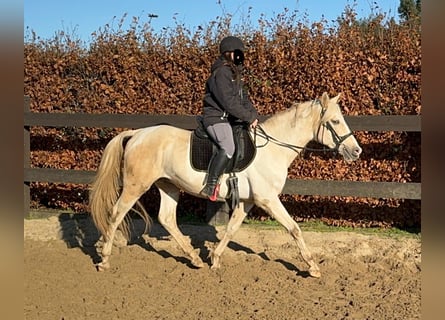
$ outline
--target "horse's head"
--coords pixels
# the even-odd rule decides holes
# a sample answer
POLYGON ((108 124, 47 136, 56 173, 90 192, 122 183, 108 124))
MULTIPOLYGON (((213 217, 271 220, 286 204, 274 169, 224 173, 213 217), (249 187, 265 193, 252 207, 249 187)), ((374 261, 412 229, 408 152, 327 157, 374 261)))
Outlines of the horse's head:
POLYGON ((321 108, 320 122, 316 134, 316 141, 330 148, 338 151, 347 162, 358 159, 362 151, 362 150, 345 120, 338 104, 340 93, 335 97, 330 99, 327 93, 325 91, 319 101, 321 108))

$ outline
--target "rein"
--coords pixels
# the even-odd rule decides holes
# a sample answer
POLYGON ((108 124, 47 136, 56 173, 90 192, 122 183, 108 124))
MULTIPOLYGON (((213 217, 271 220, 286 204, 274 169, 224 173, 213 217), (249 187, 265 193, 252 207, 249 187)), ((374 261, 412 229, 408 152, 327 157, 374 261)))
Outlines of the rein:
POLYGON ((271 136, 267 133, 266 134, 265 130, 259 125, 258 124, 254 130, 254 142, 256 147, 259 148, 265 147, 269 142, 275 143, 275 144, 292 150, 297 153, 302 151, 304 150, 318 152, 324 152, 328 151, 333 152, 337 151, 338 147, 333 149, 324 147, 322 148, 315 148, 303 147, 283 142, 271 136), (261 145, 257 145, 256 142, 256 136, 258 136, 263 138, 267 141, 265 143, 261 145))
MULTIPOLYGON (((283 142, 267 134, 265 130, 259 125, 256 126, 254 130, 254 142, 256 147, 259 148, 266 146, 270 142, 275 143, 275 144, 292 150, 297 153, 304 150, 315 152, 327 152, 327 151, 336 153, 343 142, 349 137, 353 135, 352 131, 343 136, 339 136, 334 129, 329 121, 325 123, 321 123, 317 131, 317 135, 321 128, 321 127, 325 128, 331 132, 335 144, 335 148, 328 148, 324 146, 321 148, 314 148, 304 147, 298 146, 283 142), (266 141, 263 145, 256 145, 256 137, 257 135, 265 139, 266 141), (260 130, 257 133, 257 127, 260 130)), ((322 108, 320 119, 322 119, 324 114, 326 110, 322 108)))

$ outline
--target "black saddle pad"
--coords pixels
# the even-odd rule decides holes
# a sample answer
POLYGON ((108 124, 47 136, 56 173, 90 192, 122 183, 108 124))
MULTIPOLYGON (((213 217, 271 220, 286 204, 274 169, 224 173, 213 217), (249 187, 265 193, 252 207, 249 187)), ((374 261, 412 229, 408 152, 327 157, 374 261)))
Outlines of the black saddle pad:
MULTIPOLYGON (((243 126, 233 128, 235 144, 235 153, 225 171, 226 173, 233 172, 238 172, 244 170, 253 160, 256 154, 256 147, 248 131, 243 126)), ((201 132, 196 133, 196 130, 191 133, 191 141, 190 156, 192 169, 193 168, 198 171, 207 171, 209 163, 213 154, 217 149, 217 147, 212 140, 207 137, 203 137, 201 132)))

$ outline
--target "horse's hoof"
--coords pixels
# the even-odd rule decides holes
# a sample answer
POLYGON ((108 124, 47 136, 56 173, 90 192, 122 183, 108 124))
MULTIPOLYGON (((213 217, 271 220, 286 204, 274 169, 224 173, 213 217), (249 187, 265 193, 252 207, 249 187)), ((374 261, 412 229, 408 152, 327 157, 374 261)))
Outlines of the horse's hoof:
POLYGON ((213 256, 211 260, 212 260, 212 263, 210 269, 215 270, 220 269, 221 264, 220 261, 219 257, 213 256))
POLYGON ((192 259, 192 265, 196 267, 197 268, 203 268, 205 265, 201 259, 197 260, 198 259, 194 259, 193 261, 192 259))
POLYGON ((192 264, 194 266, 197 268, 203 268, 205 265, 202 260, 199 256, 199 249, 196 249, 192 251, 189 256, 192 264))
POLYGON ((210 269, 212 270, 216 270, 220 269, 220 265, 218 264, 219 265, 214 264, 212 265, 211 265, 210 269))
POLYGON ((108 270, 110 268, 110 264, 109 263, 105 263, 101 262, 97 264, 96 265, 96 269, 98 272, 102 272, 108 270))
POLYGON ((319 278, 321 277, 321 273, 319 269, 317 268, 318 269, 314 269, 310 268, 308 272, 310 276, 315 278, 319 278))

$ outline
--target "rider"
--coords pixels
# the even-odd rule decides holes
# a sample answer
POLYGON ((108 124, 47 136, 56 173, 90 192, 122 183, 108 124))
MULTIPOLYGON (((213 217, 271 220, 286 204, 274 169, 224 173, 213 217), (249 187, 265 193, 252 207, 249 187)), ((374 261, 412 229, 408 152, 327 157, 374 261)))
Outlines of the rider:
POLYGON ((258 122, 258 114, 252 103, 249 99, 243 83, 242 74, 245 48, 243 43, 239 38, 232 36, 227 36, 220 43, 220 55, 211 67, 211 74, 206 83, 205 94, 203 101, 203 122, 206 129, 211 138, 216 142, 218 149, 211 159, 209 166, 206 184, 200 193, 212 201, 216 201, 219 191, 219 179, 233 155, 235 151, 235 145, 231 125, 236 121, 243 121, 250 125, 251 128, 255 128, 258 122))

